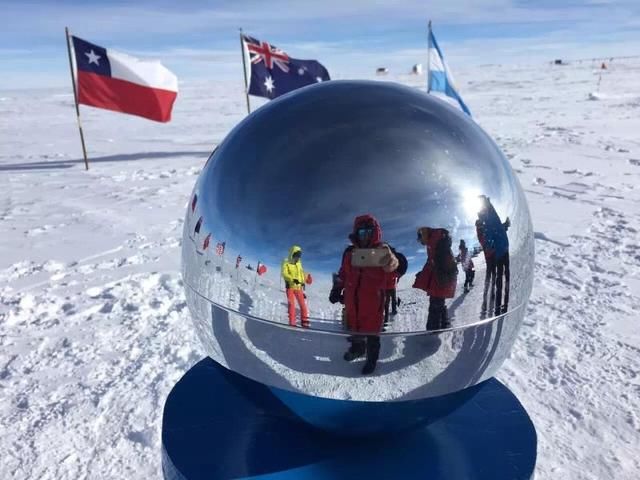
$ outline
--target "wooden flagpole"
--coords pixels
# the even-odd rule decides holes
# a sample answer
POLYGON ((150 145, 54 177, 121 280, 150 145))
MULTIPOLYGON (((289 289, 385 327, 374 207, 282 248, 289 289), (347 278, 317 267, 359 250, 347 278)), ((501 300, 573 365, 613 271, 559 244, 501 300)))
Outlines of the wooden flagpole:
POLYGON ((427 93, 430 93, 430 83, 431 71, 430 67, 431 49, 431 20, 429 20, 428 25, 428 38, 427 71, 427 93))
POLYGON ((68 27, 65 27, 65 32, 67 44, 70 69, 72 81, 75 107, 77 116, 77 122, 78 124, 84 159, 86 170, 90 169, 89 167, 86 149, 80 117, 77 92, 71 52, 70 37, 68 27))
POLYGON ((240 41, 242 57, 243 65, 243 70, 245 89, 246 102, 247 106, 247 111, 249 115, 251 112, 250 107, 250 103, 248 91, 249 89, 246 68, 246 64, 244 44, 242 30, 242 28, 239 29, 240 35, 240 41))

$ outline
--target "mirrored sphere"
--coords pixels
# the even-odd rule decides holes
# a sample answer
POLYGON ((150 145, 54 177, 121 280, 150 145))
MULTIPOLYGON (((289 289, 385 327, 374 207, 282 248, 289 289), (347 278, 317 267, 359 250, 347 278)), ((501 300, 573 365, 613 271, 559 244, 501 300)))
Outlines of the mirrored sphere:
POLYGON ((183 277, 188 304, 197 330, 208 354, 217 362, 245 376, 283 390, 338 400, 387 401, 426 399, 460 391, 494 375, 514 343, 524 315, 532 284, 534 254, 532 225, 523 191, 509 164, 495 143, 472 119, 432 95, 395 83, 360 81, 330 81, 301 89, 267 103, 236 126, 210 156, 197 181, 187 207, 182 244, 183 277))

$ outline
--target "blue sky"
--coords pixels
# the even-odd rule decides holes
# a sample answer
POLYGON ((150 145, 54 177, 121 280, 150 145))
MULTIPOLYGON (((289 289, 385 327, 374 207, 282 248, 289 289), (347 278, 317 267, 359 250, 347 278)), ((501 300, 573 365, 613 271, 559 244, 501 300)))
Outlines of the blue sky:
POLYGON ((369 74, 378 66, 387 66, 397 71, 408 71, 413 63, 423 63, 426 55, 426 20, 433 19, 435 33, 454 72, 467 65, 489 63, 525 63, 549 61, 554 58, 589 58, 640 54, 640 0, 546 0, 534 1, 512 0, 352 1, 348 0, 298 1, 279 0, 141 1, 134 2, 93 0, 17 1, 0 0, 0 59, 1 65, 0 88, 63 86, 69 82, 64 29, 68 25, 74 34, 97 44, 142 57, 158 58, 178 75, 181 81, 200 78, 233 80, 241 75, 238 33, 239 26, 252 36, 271 42, 296 58, 316 58, 326 65, 334 78, 352 78, 369 74))

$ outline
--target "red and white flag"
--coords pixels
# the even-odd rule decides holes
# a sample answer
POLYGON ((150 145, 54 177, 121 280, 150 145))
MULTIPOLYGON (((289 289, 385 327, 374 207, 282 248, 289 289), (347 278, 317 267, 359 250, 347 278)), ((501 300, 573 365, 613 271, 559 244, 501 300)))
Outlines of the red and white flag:
POLYGON ((178 92, 178 78, 158 61, 141 60, 131 56, 98 46, 72 35, 72 42, 75 55, 78 103, 91 106, 139 116, 161 122, 168 122, 171 118, 171 111, 178 92))
POLYGON ((209 246, 211 237, 211 233, 209 233, 204 240, 203 245, 203 250, 206 250, 209 246))
POLYGON ((225 250, 226 242, 218 242, 216 246, 216 253, 218 256, 222 256, 223 255, 225 250))
POLYGON ((257 274, 261 276, 262 275, 266 273, 267 269, 267 267, 263 264, 260 261, 256 270, 257 274))

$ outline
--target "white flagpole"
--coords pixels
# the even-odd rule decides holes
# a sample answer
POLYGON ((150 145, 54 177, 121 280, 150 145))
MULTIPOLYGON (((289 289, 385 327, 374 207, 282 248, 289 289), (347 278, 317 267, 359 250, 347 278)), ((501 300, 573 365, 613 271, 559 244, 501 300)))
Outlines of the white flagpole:
POLYGON ((430 93, 430 83, 431 71, 430 67, 431 49, 431 20, 429 20, 428 25, 428 45, 427 66, 427 93, 430 93))
POLYGON ((246 68, 246 64, 244 44, 243 36, 242 32, 242 28, 239 29, 240 35, 240 42, 242 55, 243 67, 243 71, 245 87, 245 95, 246 97, 247 111, 249 115, 251 112, 250 107, 250 103, 248 91, 249 89, 246 68))
POLYGON ((67 43, 68 51, 68 55, 71 74, 73 89, 74 96, 74 100, 81 142, 86 170, 90 169, 89 168, 88 159, 86 149, 82 127, 80 119, 80 114, 78 102, 78 98, 75 77, 74 73, 73 62, 71 52, 71 46, 70 35, 68 27, 65 27, 65 34, 67 43))

